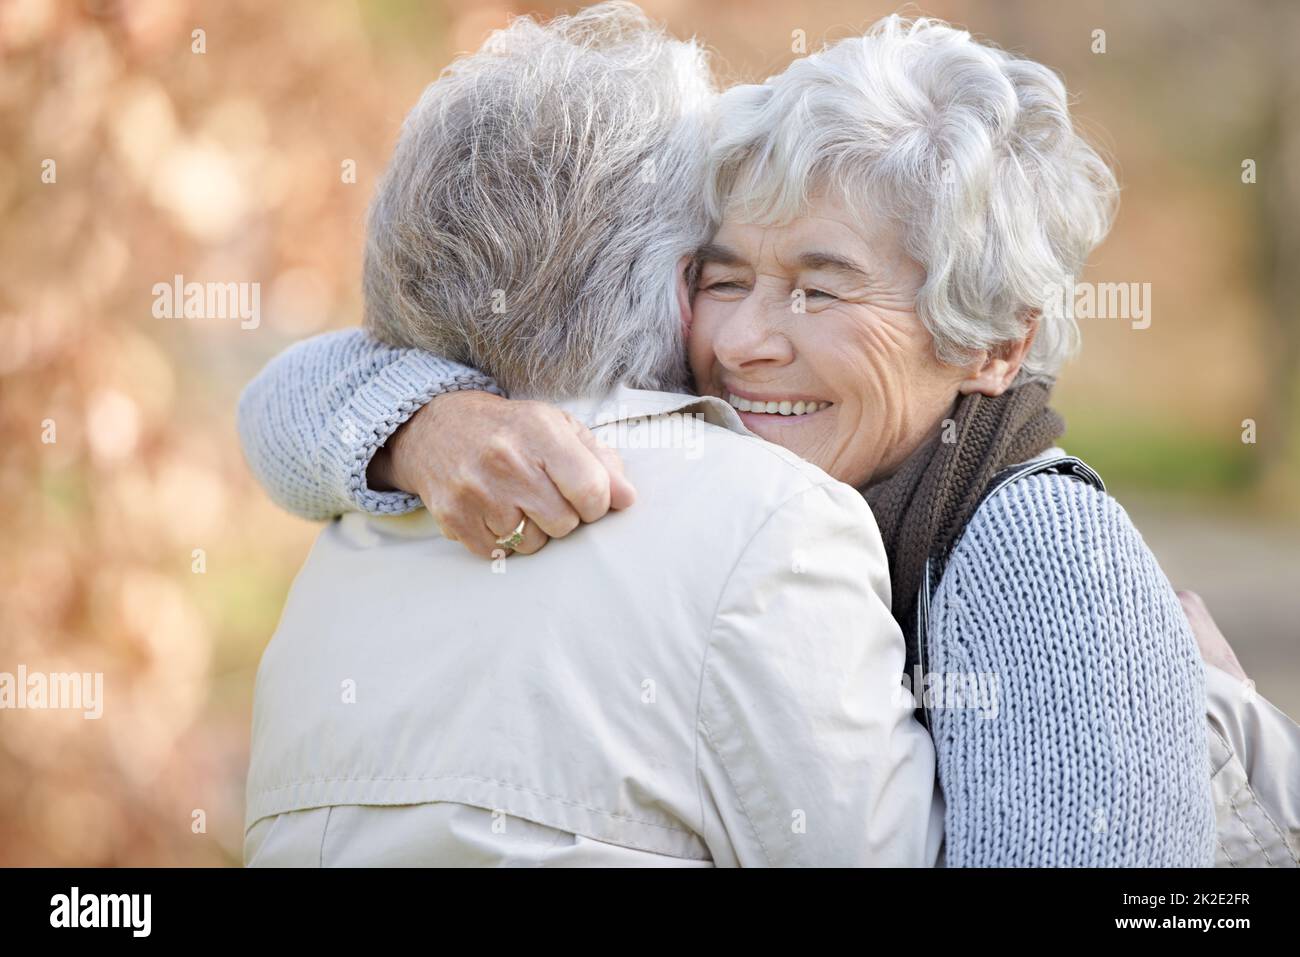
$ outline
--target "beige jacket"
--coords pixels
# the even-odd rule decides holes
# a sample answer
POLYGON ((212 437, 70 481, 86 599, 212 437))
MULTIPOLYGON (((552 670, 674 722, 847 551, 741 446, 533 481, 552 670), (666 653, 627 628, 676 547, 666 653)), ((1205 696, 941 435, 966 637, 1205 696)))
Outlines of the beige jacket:
POLYGON ((351 514, 325 528, 295 583, 258 673, 247 801, 246 861, 252 864, 387 864, 934 865, 940 853, 943 809, 935 787, 933 746, 899 685, 904 655, 902 636, 890 614, 886 556, 873 517, 859 494, 793 454, 747 434, 732 408, 719 400, 619 389, 599 401, 566 406, 620 452, 641 498, 637 506, 593 524, 527 558, 485 562, 442 538, 426 511, 396 518, 351 514))
POLYGON ((1244 682, 1209 664, 1206 669, 1212 786, 1216 817, 1216 867, 1253 867, 1294 868, 1300 866, 1300 727, 1255 691, 1253 683, 1244 682))

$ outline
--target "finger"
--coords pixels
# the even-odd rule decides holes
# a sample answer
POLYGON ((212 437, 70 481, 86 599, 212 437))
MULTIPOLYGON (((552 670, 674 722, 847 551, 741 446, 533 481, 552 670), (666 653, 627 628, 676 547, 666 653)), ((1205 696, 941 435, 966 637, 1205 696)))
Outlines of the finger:
POLYGON ((1187 591, 1181 591, 1176 594, 1198 642, 1202 644, 1220 641, 1226 642, 1209 612, 1208 608, 1199 594, 1187 591))
POLYGON ((551 482, 534 484, 520 504, 529 521, 529 526, 533 526, 550 538, 563 538, 581 524, 580 516, 551 482))
POLYGON ((526 521, 523 511, 517 507, 507 506, 494 508, 489 511, 484 520, 487 527, 495 539, 505 539, 511 536, 520 525, 526 521))
POLYGON ((592 433, 584 428, 578 435, 605 468, 609 476, 610 492, 610 508, 616 510, 626 509, 636 502, 636 490, 626 476, 622 459, 616 450, 606 445, 592 433))
POLYGON ((559 492, 584 522, 593 522, 606 514, 610 507, 610 474, 605 465, 595 454, 594 445, 588 445, 595 440, 581 423, 573 421, 571 430, 563 431, 542 458, 543 467, 559 492))
POLYGON ((438 529, 439 534, 445 539, 451 542, 459 542, 459 538, 446 522, 439 520, 435 515, 434 522, 438 529))
POLYGON ((550 541, 550 537, 538 527, 536 523, 529 521, 525 527, 523 541, 515 548, 516 553, 523 555, 535 554, 550 541))
POLYGON ((1190 625, 1195 640, 1203 660, 1242 680, 1247 680, 1247 676, 1231 645, 1217 624, 1201 596, 1192 591, 1178 591, 1177 595, 1190 625))
POLYGON ((502 510, 499 517, 486 521, 489 531, 497 541, 511 537, 522 523, 522 540, 511 549, 516 553, 523 555, 533 554, 546 544, 549 538, 534 521, 529 521, 521 510, 515 508, 502 510))
POLYGON ((495 542, 495 537, 485 526, 480 516, 482 512, 447 507, 438 502, 432 507, 425 505, 443 537, 449 542, 455 542, 466 547, 480 558, 491 558, 491 554, 498 546, 495 542))
POLYGON ((1194 609, 1198 612, 1204 612, 1208 613, 1208 609, 1199 593, 1188 590, 1178 590, 1176 594, 1185 610, 1189 610, 1194 609))
MULTIPOLYGON (((522 541, 511 549, 515 554, 524 555, 534 554, 549 542, 550 538, 535 522, 527 519, 522 532, 522 541)), ((507 536, 497 536, 502 539, 507 536)), ((515 530, 512 526, 511 533, 515 530)))
POLYGON ((482 522, 471 519, 460 513, 441 512, 434 516, 444 539, 461 544, 475 555, 484 558, 493 558, 493 551, 500 548, 495 543, 495 538, 482 522))
POLYGON ((637 504, 637 491, 629 480, 627 474, 623 470, 623 459, 614 449, 602 444, 594 453, 604 466, 604 471, 610 473, 610 507, 617 511, 637 504))

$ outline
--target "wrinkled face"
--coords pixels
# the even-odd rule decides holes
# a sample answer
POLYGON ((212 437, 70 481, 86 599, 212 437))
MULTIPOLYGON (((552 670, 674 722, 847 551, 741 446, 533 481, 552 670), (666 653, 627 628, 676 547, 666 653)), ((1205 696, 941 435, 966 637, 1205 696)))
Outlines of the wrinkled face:
POLYGON ((694 305, 689 352, 698 391, 729 400, 751 431, 800 455, 843 482, 860 487, 893 471, 933 432, 952 409, 962 383, 971 377, 973 369, 944 364, 935 359, 932 339, 915 312, 915 298, 925 279, 924 269, 904 252, 900 226, 885 219, 864 228, 837 204, 823 199, 813 201, 802 218, 778 227, 726 221, 701 256, 702 269, 694 305))

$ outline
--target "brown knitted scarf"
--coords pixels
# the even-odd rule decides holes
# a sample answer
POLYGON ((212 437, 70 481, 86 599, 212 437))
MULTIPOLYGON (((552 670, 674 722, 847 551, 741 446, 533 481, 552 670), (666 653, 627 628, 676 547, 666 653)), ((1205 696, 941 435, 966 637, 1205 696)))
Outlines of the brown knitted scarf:
POLYGON ((889 560, 892 589, 892 610, 907 640, 909 672, 916 662, 915 635, 916 601, 927 557, 933 554, 946 558, 995 475, 1006 468, 1025 461, 1049 449, 1064 432, 1064 420, 1047 405, 1049 388, 1036 382, 1012 388, 995 399, 976 394, 964 396, 957 402, 952 424, 921 446, 892 475, 866 487, 863 493, 877 520, 889 560))

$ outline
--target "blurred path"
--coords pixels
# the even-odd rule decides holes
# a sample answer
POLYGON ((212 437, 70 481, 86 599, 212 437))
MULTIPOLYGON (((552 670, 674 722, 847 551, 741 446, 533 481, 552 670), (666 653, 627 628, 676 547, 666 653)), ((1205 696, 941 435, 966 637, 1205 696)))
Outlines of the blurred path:
POLYGON ((1120 498, 1175 587, 1200 592, 1260 692, 1293 719, 1300 719, 1300 528, 1200 510, 1182 503, 1171 504, 1154 497, 1123 494, 1120 498))

